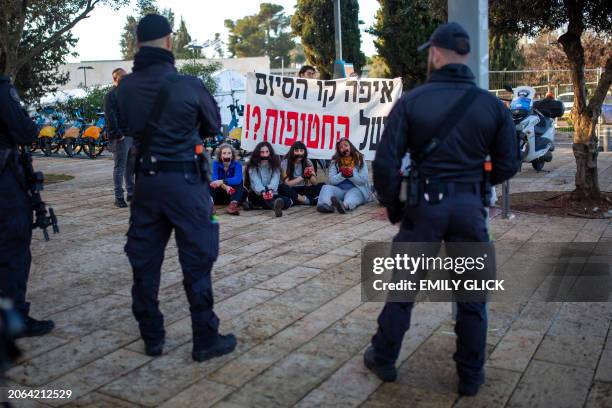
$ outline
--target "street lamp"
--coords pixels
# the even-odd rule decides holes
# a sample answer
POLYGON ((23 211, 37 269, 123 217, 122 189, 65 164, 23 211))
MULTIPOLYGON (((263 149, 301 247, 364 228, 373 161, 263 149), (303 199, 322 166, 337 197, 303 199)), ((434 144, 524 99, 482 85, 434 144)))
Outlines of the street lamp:
POLYGON ((344 77, 344 63, 342 53, 342 47, 341 24, 341 5, 340 0, 333 0, 334 4, 333 6, 334 14, 335 41, 335 49, 336 59, 334 62, 334 78, 340 78, 344 77))
POLYGON ((280 56, 278 56, 273 59, 275 60, 281 60, 281 76, 284 76, 284 57, 280 56))
POLYGON ((83 70, 84 80, 84 84, 85 90, 87 87, 87 81, 86 72, 87 70, 91 70, 95 69, 91 66, 82 66, 78 67, 79 70, 83 70))

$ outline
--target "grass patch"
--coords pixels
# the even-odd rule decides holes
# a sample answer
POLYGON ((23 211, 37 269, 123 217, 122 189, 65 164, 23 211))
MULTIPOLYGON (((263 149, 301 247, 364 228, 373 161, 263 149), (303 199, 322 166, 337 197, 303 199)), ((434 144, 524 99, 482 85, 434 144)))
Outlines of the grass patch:
POLYGON ((47 173, 48 174, 44 174, 44 184, 53 184, 71 180, 75 177, 70 175, 65 174, 61 174, 47 173))

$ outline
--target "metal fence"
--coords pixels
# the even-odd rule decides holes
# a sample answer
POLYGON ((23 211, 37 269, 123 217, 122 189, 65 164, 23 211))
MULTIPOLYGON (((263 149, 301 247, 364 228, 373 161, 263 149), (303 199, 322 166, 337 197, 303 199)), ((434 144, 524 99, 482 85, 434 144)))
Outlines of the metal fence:
MULTIPOLYGON (((520 71, 490 71, 489 76, 489 89, 498 96, 505 97, 511 96, 504 90, 504 86, 509 85, 513 87, 524 85, 535 87, 537 97, 543 97, 548 91, 552 91, 555 97, 564 93, 571 93, 573 89, 570 70, 524 70, 520 71)), ((596 68, 592 69, 585 69, 585 81, 588 90, 595 88, 597 83, 603 72, 603 68, 596 68)))

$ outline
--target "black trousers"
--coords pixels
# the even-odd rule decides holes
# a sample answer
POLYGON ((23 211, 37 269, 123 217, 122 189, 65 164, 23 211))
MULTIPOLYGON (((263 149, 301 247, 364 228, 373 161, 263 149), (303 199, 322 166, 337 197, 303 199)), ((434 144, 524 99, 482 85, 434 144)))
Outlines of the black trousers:
POLYGON ((324 184, 325 183, 318 183, 317 185, 299 186, 289 186, 285 184, 279 185, 279 194, 288 197, 292 199, 294 203, 298 203, 298 195, 303 195, 309 198, 311 205, 316 205, 316 201, 324 184))
POLYGON ((15 172, 12 168, 6 168, 0 175, 0 293, 13 301, 15 307, 24 317, 29 315, 29 304, 26 300, 27 285, 31 263, 31 256, 30 247, 32 236, 33 212, 29 195, 17 180, 15 172))
POLYGON ((219 321, 213 310, 213 294, 211 278, 211 269, 218 255, 219 237, 219 226, 212 218, 212 202, 208 185, 194 172, 177 173, 171 172, 160 172, 153 176, 139 175, 131 208, 130 226, 125 250, 132 266, 134 282, 132 289, 133 304, 132 308, 144 341, 153 344, 164 339, 165 333, 162 314, 159 308, 158 295, 160 283, 160 274, 165 248, 174 229, 179 258, 184 278, 183 283, 190 307, 194 348, 204 348, 213 344, 218 334, 219 321))
POLYGON ((283 209, 287 209, 291 207, 294 203, 289 197, 279 194, 275 194, 272 200, 264 200, 262 196, 257 194, 253 191, 249 191, 248 196, 248 200, 256 207, 260 207, 264 209, 273 209, 274 202, 277 198, 281 198, 284 204, 283 209))

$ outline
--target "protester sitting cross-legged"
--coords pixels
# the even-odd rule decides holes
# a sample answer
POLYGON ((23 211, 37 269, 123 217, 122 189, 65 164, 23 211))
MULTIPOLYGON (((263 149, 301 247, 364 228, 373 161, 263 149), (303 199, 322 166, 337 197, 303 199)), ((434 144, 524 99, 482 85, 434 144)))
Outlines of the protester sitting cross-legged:
POLYGON ((279 194, 278 190, 280 182, 281 172, 280 161, 278 157, 275 153, 271 144, 267 142, 261 142, 255 148, 247 166, 247 182, 249 190, 247 201, 244 205, 245 210, 251 209, 255 207, 261 207, 265 209, 273 209, 277 217, 282 216, 282 210, 290 207, 294 203, 291 199, 285 196, 279 194))
POLYGON ((317 183, 316 173, 312 161, 308 159, 308 154, 306 146, 302 142, 298 141, 293 144, 281 164, 282 174, 282 183, 279 187, 279 193, 284 196, 291 198, 294 203, 306 205, 315 205, 320 192, 324 183, 317 183))
POLYGON ((212 180, 210 184, 213 200, 215 205, 225 204, 229 204, 226 210, 230 215, 239 215, 239 205, 242 203, 245 191, 243 184, 242 166, 237 159, 237 153, 231 145, 223 143, 217 150, 216 160, 213 163, 213 169, 212 180))
POLYGON ((348 210, 352 210, 371 199, 371 191, 368 178, 368 170, 363 156, 348 139, 342 138, 336 144, 336 152, 332 158, 331 164, 329 170, 329 177, 328 184, 323 187, 320 192, 317 207, 318 212, 329 213, 334 212, 335 208, 339 213, 344 213, 348 210))

